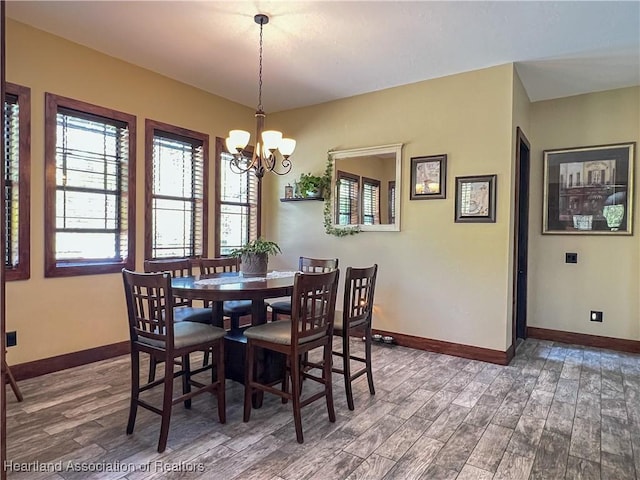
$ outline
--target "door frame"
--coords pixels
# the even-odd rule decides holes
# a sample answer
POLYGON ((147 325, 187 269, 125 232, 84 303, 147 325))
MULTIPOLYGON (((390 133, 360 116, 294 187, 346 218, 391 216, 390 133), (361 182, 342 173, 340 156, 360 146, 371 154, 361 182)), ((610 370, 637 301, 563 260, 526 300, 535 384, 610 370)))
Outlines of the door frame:
MULTIPOLYGON (((521 171, 521 145, 525 145, 529 152, 529 173, 531 170, 531 150, 530 143, 519 125, 516 129, 515 156, 514 209, 514 227, 513 238, 514 242, 513 251, 513 260, 512 273, 513 277, 512 288, 512 341, 510 349, 515 356, 515 351, 517 339, 517 320, 518 298, 518 264, 519 244, 518 240, 520 227, 520 209, 521 193, 519 188, 521 171)), ((530 177, 529 175, 529 183, 527 186, 527 195, 529 195, 530 177)))

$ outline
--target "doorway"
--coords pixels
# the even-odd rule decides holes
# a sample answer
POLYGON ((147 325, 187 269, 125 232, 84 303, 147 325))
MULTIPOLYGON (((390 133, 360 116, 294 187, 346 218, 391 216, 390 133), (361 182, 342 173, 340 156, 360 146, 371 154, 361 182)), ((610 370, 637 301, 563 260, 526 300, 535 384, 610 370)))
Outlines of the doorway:
POLYGON ((515 351, 519 342, 527 338, 527 288, 528 254, 529 208, 530 155, 530 143, 520 128, 518 126, 516 132, 515 193, 515 201, 514 210, 515 214, 514 231, 514 267, 513 306, 512 345, 515 351))

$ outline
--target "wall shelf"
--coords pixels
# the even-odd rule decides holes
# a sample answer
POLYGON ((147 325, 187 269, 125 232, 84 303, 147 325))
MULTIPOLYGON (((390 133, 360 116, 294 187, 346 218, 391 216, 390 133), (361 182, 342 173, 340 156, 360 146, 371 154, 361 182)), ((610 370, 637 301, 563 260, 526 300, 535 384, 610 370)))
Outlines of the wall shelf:
POLYGON ((287 202, 306 201, 324 201, 324 197, 307 197, 305 198, 280 198, 281 203, 282 202, 287 202))

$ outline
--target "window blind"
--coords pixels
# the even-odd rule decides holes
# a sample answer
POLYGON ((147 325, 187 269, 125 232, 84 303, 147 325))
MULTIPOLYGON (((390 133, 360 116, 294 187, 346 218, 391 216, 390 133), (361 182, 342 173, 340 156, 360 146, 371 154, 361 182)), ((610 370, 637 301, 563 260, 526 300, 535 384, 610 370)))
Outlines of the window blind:
POLYGON ((338 181, 337 194, 338 224, 342 225, 359 224, 359 188, 360 178, 349 173, 338 171, 337 174, 337 183, 338 181))
POLYGON ((19 201, 20 197, 19 168, 19 111, 18 96, 6 94, 4 113, 5 117, 3 141, 5 142, 4 174, 5 196, 5 267, 11 269, 17 267, 19 260, 19 201))
POLYGON ((128 128, 126 123, 70 109, 59 107, 56 118, 56 152, 55 251, 56 261, 68 262, 103 261, 122 261, 127 258, 128 250, 127 225, 128 200, 127 193, 129 142, 128 128))
POLYGON ((156 130, 153 139, 152 198, 152 258, 187 257, 202 255, 203 244, 204 172, 204 150, 202 141, 156 130))
POLYGON ((363 178, 362 183, 363 224, 368 225, 380 224, 380 181, 375 179, 363 178))
POLYGON ((252 171, 239 174, 232 171, 231 166, 232 155, 226 152, 220 152, 219 158, 220 166, 219 210, 218 215, 219 249, 220 255, 229 255, 233 249, 240 247, 249 241, 255 240, 259 235, 258 207, 259 199, 259 181, 252 171))

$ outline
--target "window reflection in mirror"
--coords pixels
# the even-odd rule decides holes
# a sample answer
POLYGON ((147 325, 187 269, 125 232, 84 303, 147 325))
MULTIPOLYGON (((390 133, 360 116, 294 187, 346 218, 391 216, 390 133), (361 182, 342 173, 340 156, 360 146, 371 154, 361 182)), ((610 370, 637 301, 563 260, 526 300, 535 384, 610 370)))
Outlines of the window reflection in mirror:
POLYGON ((334 167, 332 188, 334 193, 332 196, 333 202, 334 222, 336 227, 360 225, 362 230, 381 231, 399 231, 399 203, 400 195, 397 187, 400 183, 401 151, 402 143, 384 146, 337 151, 331 152, 334 167))

